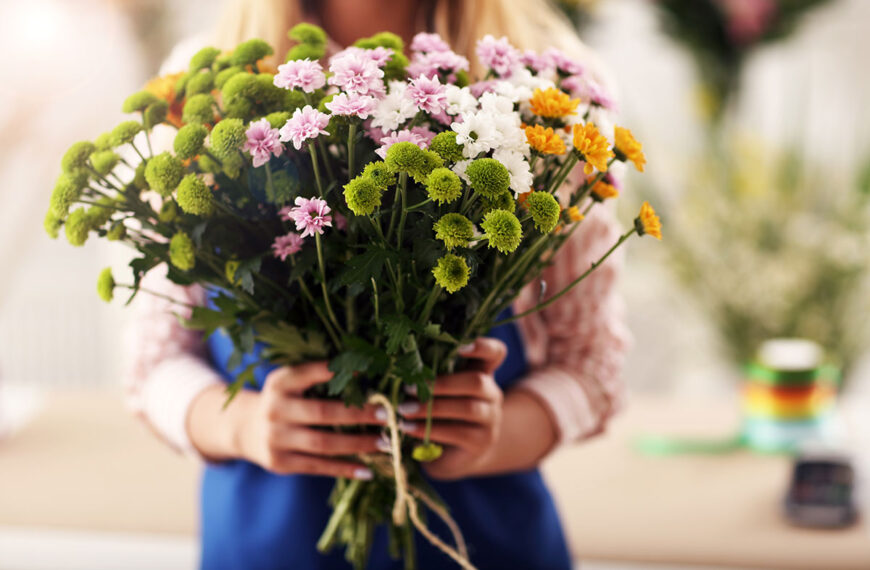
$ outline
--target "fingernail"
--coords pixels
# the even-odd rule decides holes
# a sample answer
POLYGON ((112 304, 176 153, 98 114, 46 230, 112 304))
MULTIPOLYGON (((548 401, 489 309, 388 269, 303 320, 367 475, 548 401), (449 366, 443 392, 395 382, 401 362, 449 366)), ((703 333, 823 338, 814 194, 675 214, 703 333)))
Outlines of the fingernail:
POLYGON ((388 419, 388 415, 387 410, 383 407, 378 407, 375 411, 375 419, 381 422, 387 423, 388 419))
POLYGON ((415 414, 420 411, 420 404, 416 402, 406 402, 401 404, 397 408, 397 410, 400 415, 411 415, 415 414))
POLYGON ((392 447, 390 442, 388 438, 383 434, 378 438, 375 444, 378 450, 382 452, 386 452, 388 453, 392 451, 392 447))
POLYGON ((398 426, 400 430, 406 432, 410 432, 417 431, 418 427, 417 422, 409 422, 402 420, 398 422, 398 426))
POLYGON ((470 343, 461 345, 458 349, 459 354, 466 354, 473 351, 475 346, 475 343, 470 343))
POLYGON ((353 479, 364 480, 369 480, 373 479, 373 473, 370 469, 361 467, 354 470, 353 475, 353 479))
POLYGON ((414 396, 416 397, 418 393, 418 390, 416 385, 406 385, 404 389, 405 393, 409 395, 414 396))

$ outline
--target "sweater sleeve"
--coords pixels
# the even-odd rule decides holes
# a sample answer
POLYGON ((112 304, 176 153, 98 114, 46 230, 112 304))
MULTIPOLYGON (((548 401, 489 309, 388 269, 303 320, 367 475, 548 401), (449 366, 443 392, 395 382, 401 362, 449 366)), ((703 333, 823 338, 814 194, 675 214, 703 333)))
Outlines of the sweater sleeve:
POLYGON ((141 292, 133 302, 131 317, 126 326, 124 338, 125 359, 124 384, 128 403, 133 412, 165 441, 177 450, 187 453, 195 452, 187 434, 186 423, 189 408, 193 400, 206 388, 222 381, 221 376, 209 365, 201 333, 185 328, 179 323, 177 315, 189 316, 189 306, 200 305, 204 303, 204 291, 198 286, 184 287, 176 285, 152 272, 143 281, 143 287, 179 302, 173 303, 166 299, 141 292))
MULTIPOLYGON (((615 287, 621 264, 621 255, 618 251, 603 264, 561 298, 539 313, 530 315, 519 321, 532 362, 531 371, 519 386, 535 395, 551 414, 557 427, 560 444, 577 441, 603 432, 609 418, 618 410, 624 398, 624 385, 621 378, 624 356, 630 341, 623 319, 624 309, 615 287)), ((553 264, 545 270, 538 282, 532 284, 517 301, 517 311, 533 307, 539 300, 535 293, 546 287, 545 298, 558 292, 585 271, 615 243, 619 236, 618 230, 607 209, 598 206, 581 224, 575 233, 555 256, 553 264)))

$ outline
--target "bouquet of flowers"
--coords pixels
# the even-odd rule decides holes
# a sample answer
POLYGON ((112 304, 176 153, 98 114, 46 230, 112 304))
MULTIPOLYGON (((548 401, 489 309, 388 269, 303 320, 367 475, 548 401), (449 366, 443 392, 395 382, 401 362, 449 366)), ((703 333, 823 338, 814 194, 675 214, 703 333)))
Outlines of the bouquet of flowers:
MULTIPOLYGON (((374 526, 386 522, 397 537, 414 527, 464 567, 470 568, 462 537, 444 506, 427 489, 418 463, 437 458, 442 450, 427 438, 416 442, 398 432, 395 409, 412 385, 421 401, 430 403, 433 379, 457 366, 458 347, 520 314, 497 320, 526 284, 539 275, 591 208, 615 192, 607 169, 616 161, 633 162, 641 171, 646 158, 629 130, 616 126, 611 140, 589 119, 607 102, 599 87, 586 79, 582 67, 554 49, 539 55, 517 51, 505 38, 484 37, 476 49, 487 75, 470 84, 468 60, 454 52, 437 34, 418 34, 406 55, 401 38, 382 32, 331 56, 325 70, 326 38, 322 29, 305 23, 289 31, 296 44, 276 70, 263 63, 273 49, 261 40, 246 41, 229 54, 207 47, 193 57, 187 72, 127 98, 122 109, 138 116, 90 142, 75 143, 66 154, 44 225, 53 237, 62 229, 72 245, 82 246, 91 234, 128 244, 140 254, 132 261, 133 283, 119 285, 108 268, 99 277, 98 292, 107 302, 120 287, 138 293, 145 273, 160 266, 175 284, 202 284, 212 293, 214 308, 194 307, 186 325, 209 333, 222 328, 236 345, 227 369, 241 369, 242 356, 259 344, 266 362, 290 365, 313 359, 329 359, 334 376, 317 396, 342 399, 348 406, 374 402, 387 410, 391 454, 362 458, 376 474, 372 481, 336 481, 333 515, 318 546, 323 549, 344 541, 349 561, 363 568, 374 526), (428 531, 419 504, 446 520, 455 535, 453 546, 428 531), (153 153, 149 137, 160 124, 177 128, 172 152, 153 153)), ((576 285, 633 234, 662 237, 656 213, 646 202, 632 227, 571 286, 576 285)), ((230 398, 252 380, 255 364, 240 371, 228 390, 230 398)), ((535 311, 557 300, 567 289, 543 298, 535 311)))

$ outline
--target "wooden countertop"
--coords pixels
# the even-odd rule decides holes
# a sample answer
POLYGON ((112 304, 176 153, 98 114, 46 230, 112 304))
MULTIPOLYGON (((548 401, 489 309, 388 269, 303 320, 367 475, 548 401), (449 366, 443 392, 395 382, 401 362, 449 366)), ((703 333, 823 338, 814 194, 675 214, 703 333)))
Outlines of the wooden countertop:
MULTIPOLYGON (((815 569, 870 569, 870 534, 863 522, 845 531, 815 531, 792 528, 780 517, 780 501, 788 477, 789 461, 784 458, 743 452, 719 456, 642 457, 631 449, 628 442, 637 433, 722 436, 735 428, 737 420, 732 405, 638 398, 612 425, 608 434, 586 444, 561 451, 545 464, 544 470, 553 487, 571 541, 578 556, 599 560, 721 565, 734 567, 815 569)), ((193 535, 196 531, 196 506, 199 469, 196 462, 169 451, 125 411, 120 396, 103 393, 60 393, 50 395, 37 415, 21 430, 0 442, 0 526, 18 526, 193 535)))

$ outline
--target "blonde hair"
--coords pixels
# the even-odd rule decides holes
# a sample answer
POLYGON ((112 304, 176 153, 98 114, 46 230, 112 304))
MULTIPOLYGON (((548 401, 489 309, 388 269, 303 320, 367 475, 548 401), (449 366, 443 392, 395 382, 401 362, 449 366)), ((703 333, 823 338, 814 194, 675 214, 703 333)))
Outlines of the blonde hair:
MULTIPOLYGON (((569 22, 546 0, 426 0, 419 2, 420 9, 429 11, 430 31, 437 32, 448 41, 454 50, 469 58, 474 73, 477 62, 473 52, 477 40, 487 34, 507 36, 518 48, 540 50, 555 46, 584 63, 600 81, 607 82, 604 71, 596 56, 578 38, 569 22)), ((276 48, 276 56, 281 58, 291 45, 286 33, 291 27, 305 18, 302 0, 229 0, 218 25, 215 42, 218 47, 229 49, 242 41, 256 37, 264 39, 276 48)))

